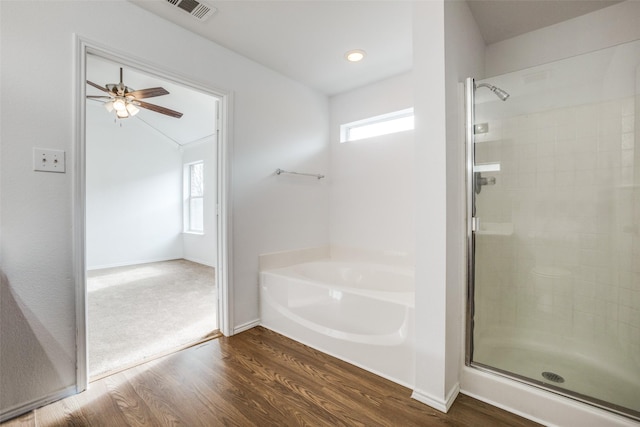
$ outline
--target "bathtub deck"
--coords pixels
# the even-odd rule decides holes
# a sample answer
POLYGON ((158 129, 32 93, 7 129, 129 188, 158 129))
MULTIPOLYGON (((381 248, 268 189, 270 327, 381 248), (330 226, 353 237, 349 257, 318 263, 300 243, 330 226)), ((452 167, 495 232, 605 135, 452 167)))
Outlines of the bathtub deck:
POLYGON ((461 394, 448 414, 443 414, 410 398, 411 390, 305 346, 261 327, 257 327, 232 337, 223 337, 94 382, 86 392, 49 405, 1 425, 4 426, 103 425, 186 425, 293 426, 297 425, 444 426, 532 426, 537 424, 461 394))

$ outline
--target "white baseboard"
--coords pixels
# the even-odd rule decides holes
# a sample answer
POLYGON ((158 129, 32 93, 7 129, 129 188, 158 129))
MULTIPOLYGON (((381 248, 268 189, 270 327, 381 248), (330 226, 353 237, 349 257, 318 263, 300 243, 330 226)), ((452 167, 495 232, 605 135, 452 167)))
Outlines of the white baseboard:
POLYGON ((70 396, 77 393, 75 384, 74 385, 55 392, 38 399, 25 403, 20 404, 0 412, 0 423, 19 416, 46 405, 70 396))
POLYGON ((213 264, 213 263, 205 261, 205 260, 189 257, 182 258, 188 261, 203 265, 213 268, 217 267, 213 264))
POLYGON ((93 266, 88 266, 87 269, 88 271, 95 270, 110 268, 122 267, 129 266, 159 262, 171 261, 180 259, 184 259, 181 257, 168 257, 170 258, 147 259, 143 260, 131 261, 119 263, 101 265, 93 266))
POLYGON ((457 382, 449 392, 444 400, 433 396, 421 390, 415 389, 410 397, 433 408, 444 413, 447 413, 451 407, 460 391, 460 386, 457 382))
POLYGON ((248 330, 252 328, 260 325, 260 319, 255 319, 255 320, 239 325, 235 326, 233 329, 233 333, 234 335, 241 332, 248 330))

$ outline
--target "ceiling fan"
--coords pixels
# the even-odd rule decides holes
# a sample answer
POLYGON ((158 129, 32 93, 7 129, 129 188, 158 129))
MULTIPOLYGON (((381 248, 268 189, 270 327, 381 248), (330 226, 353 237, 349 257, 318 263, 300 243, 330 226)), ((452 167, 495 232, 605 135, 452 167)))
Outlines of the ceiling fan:
POLYGON ((108 94, 108 96, 101 96, 87 95, 87 99, 106 100, 104 104, 106 109, 110 112, 115 110, 117 117, 123 119, 136 115, 139 111, 139 107, 144 108, 162 114, 177 118, 182 117, 183 113, 178 112, 164 107, 142 101, 141 99, 165 95, 170 93, 162 87, 147 88, 149 89, 134 90, 128 87, 123 84, 123 69, 120 67, 120 82, 117 84, 108 84, 104 87, 87 80, 88 84, 108 94))

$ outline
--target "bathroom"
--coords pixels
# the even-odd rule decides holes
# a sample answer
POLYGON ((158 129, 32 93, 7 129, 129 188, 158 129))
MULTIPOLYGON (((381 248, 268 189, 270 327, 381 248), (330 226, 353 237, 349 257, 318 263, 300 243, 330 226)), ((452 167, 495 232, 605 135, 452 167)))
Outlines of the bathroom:
MULTIPOLYGON (((546 46, 561 33, 574 33, 582 25, 596 25, 599 18, 595 14, 579 19, 493 45, 486 49, 484 58, 474 58, 484 64, 484 69, 474 69, 472 49, 464 52, 458 51, 464 43, 445 42, 447 72, 445 78, 448 84, 443 88, 424 86, 424 95, 434 98, 439 90, 446 89, 444 108, 429 114, 430 119, 446 110, 446 129, 441 129, 446 135, 447 147, 439 147, 420 142, 434 139, 434 128, 420 129, 421 97, 412 92, 416 115, 416 124, 411 151, 406 151, 401 134, 373 138, 367 142, 358 140, 348 149, 348 143, 339 143, 338 126, 352 120, 407 108, 409 104, 395 103, 404 93, 403 77, 392 79, 332 98, 332 115, 331 162, 326 178, 330 187, 330 239, 329 248, 300 253, 288 252, 262 255, 261 261, 268 267, 260 266, 263 271, 298 263, 309 269, 317 268, 312 264, 304 264, 312 260, 352 261, 348 267, 338 266, 343 276, 357 274, 365 278, 371 265, 362 265, 362 261, 397 267, 415 263, 415 295, 415 307, 422 308, 414 313, 408 309, 406 317, 397 316, 394 305, 380 310, 374 302, 370 310, 390 313, 386 328, 375 329, 375 322, 368 322, 372 327, 364 335, 379 338, 378 346, 366 344, 354 351, 354 341, 361 342, 366 339, 359 335, 345 337, 357 321, 351 315, 365 319, 368 311, 352 308, 347 301, 342 307, 348 314, 343 327, 336 319, 342 314, 330 307, 337 291, 340 297, 351 288, 343 283, 329 289, 326 300, 320 298, 312 303, 311 290, 304 291, 309 301, 296 297, 306 283, 323 281, 300 268, 288 271, 276 270, 276 274, 284 275, 290 289, 276 287, 271 271, 267 273, 261 295, 261 307, 270 307, 262 315, 262 324, 284 334, 400 383, 414 388, 414 398, 445 411, 458 391, 486 399, 495 404, 510 400, 511 409, 530 414, 532 418, 544 423, 570 424, 582 416, 585 423, 599 422, 625 425, 630 421, 618 415, 637 417, 637 406, 633 400, 637 392, 634 379, 639 373, 633 354, 638 352, 637 321, 629 320, 638 316, 638 307, 632 303, 638 299, 637 290, 632 283, 629 257, 634 257, 630 244, 623 270, 627 284, 618 289, 609 282, 595 279, 595 275, 604 275, 602 265, 593 259, 610 256, 609 252, 594 253, 591 247, 569 244, 581 238, 594 244, 595 232, 574 227, 566 212, 567 206, 572 204, 589 212, 603 208, 616 210, 618 217, 622 216, 633 222, 630 204, 634 201, 630 195, 616 197, 624 199, 615 203, 600 194, 603 190, 598 190, 590 197, 584 197, 588 187, 582 192, 574 188, 575 180, 582 179, 585 184, 594 185, 593 178, 607 173, 601 159, 599 166, 590 166, 594 161, 576 167, 577 160, 569 160, 567 156, 585 159, 584 148, 574 151, 561 145, 557 150, 565 164, 559 166, 559 160, 540 159, 539 185, 559 186, 549 201, 540 202, 539 190, 523 193, 528 188, 526 184, 515 184, 533 168, 538 158, 537 150, 541 152, 557 141, 560 145, 566 138, 567 131, 585 137, 589 134, 589 118, 583 117, 568 123, 558 123, 561 109, 567 101, 550 100, 541 107, 527 107, 526 103, 536 105, 537 100, 534 96, 520 93, 535 91, 547 94, 553 85, 572 105, 593 104, 590 117, 597 128, 608 125, 595 121, 594 111, 605 109, 626 111, 616 116, 609 112, 609 120, 621 120, 626 130, 617 132, 608 131, 606 144, 614 144, 622 138, 635 138, 632 133, 622 137, 621 133, 633 131, 634 78, 628 79, 624 84, 626 91, 616 96, 611 93, 601 98, 615 101, 597 101, 586 94, 584 81, 592 78, 593 92, 607 92, 607 85, 602 80, 624 80, 613 71, 605 75, 581 79, 572 76, 587 68, 607 69, 621 61, 609 58, 637 57, 637 48, 621 46, 620 51, 601 55, 606 57, 603 64, 588 56, 592 51, 634 40, 635 36, 612 43, 593 39, 593 48, 586 43, 580 46, 558 46, 558 52, 552 52, 548 49, 531 49, 531 57, 521 54, 522 46, 546 46), (506 102, 481 85, 476 89, 477 95, 476 123, 488 121, 489 132, 475 135, 477 143, 475 165, 502 164, 502 169, 493 174, 490 165, 483 174, 497 178, 497 185, 483 187, 484 192, 477 195, 478 210, 482 212, 475 249, 477 270, 476 285, 476 327, 475 358, 462 371, 459 383, 455 372, 469 355, 465 353, 466 331, 472 328, 461 317, 466 315, 467 305, 457 305, 467 294, 466 274, 459 273, 466 269, 464 252, 468 249, 465 240, 465 218, 457 215, 466 207, 464 133, 464 79, 470 75, 489 86, 493 83, 514 93, 506 102), (517 358, 512 361, 502 360, 499 354, 514 351, 501 342, 494 342, 496 334, 505 333, 504 329, 494 333, 485 331, 488 325, 517 324, 524 327, 513 329, 522 336, 510 337, 516 348, 525 348, 529 351, 538 350, 531 344, 554 347, 541 360, 557 357, 556 363, 544 362, 543 366, 555 366, 573 379, 565 381, 559 374, 539 369, 544 375, 538 380, 539 372, 531 373, 540 366, 532 362, 533 367, 521 367, 516 365, 530 363, 517 358), (401 343, 388 355, 388 334, 392 329, 398 338, 406 333, 404 324, 413 320, 415 315, 415 329, 408 332, 410 344, 401 343), (614 342, 620 330, 620 344, 605 346, 619 350, 599 350, 589 343, 600 341, 611 331, 615 331, 614 342), (515 148, 502 145, 505 152, 517 152, 518 162, 514 163, 496 154, 502 143, 491 138, 501 139, 504 130, 504 140, 514 140, 515 148), (534 138, 518 140, 513 136, 520 132, 538 134, 549 131, 550 126, 560 134, 547 135, 546 145, 534 138), (383 159, 405 160, 413 156, 421 160, 400 171, 395 169, 391 161, 386 169, 383 159), (390 101, 386 111, 376 111, 371 102, 376 91, 390 101), (421 348, 421 343, 433 343, 439 339, 444 340, 442 358, 438 360, 433 347, 421 348), (547 390, 594 406, 576 406, 575 401, 559 399, 553 394, 545 394, 532 386, 540 385, 547 390), (352 189, 348 182, 341 181, 346 177, 360 181, 358 196, 346 196, 352 189), (312 314, 311 307, 317 305, 325 308, 330 319, 323 320, 312 314), (562 221, 550 226, 549 221, 555 212, 553 203, 564 206, 564 212, 558 207, 562 221), (447 324, 446 337, 439 335, 442 331, 430 331, 423 325, 434 324, 447 324), (435 289, 423 284, 433 283, 438 272, 442 275, 441 280, 448 285, 443 289, 435 289), (345 110, 357 115, 357 104, 348 104, 362 99, 360 116, 338 119, 345 110), (572 360, 572 354, 587 354, 591 361, 583 366, 572 360), (614 359, 619 372, 614 375, 613 370, 593 368, 614 359), (380 353, 392 368, 386 369, 373 357, 367 355, 380 353), (415 371, 398 369, 403 362, 414 361, 413 356, 416 362, 415 371), (432 251, 433 241, 439 237, 447 251, 432 251), (508 185, 511 192, 521 192, 520 198, 499 196, 508 185), (374 223, 388 210, 388 222, 381 228, 374 223), (438 370, 421 365, 432 356, 435 364, 441 364, 438 370), (551 409, 546 414, 536 414, 535 408, 543 405, 551 409), (618 303, 618 292, 627 295, 628 303, 618 303), (369 253, 342 250, 346 248, 366 248, 369 253), (404 227, 417 230, 424 226, 425 232, 406 233, 404 227), (404 198, 406 190, 416 191, 417 197, 404 198), (397 239, 385 241, 384 234, 387 230, 397 239), (424 374, 424 382, 434 389, 421 388, 420 377, 424 374), (348 157, 348 150, 362 150, 361 154, 348 157), (406 345, 416 346, 413 355, 402 347, 406 345), (607 408, 617 414, 610 415, 593 407, 607 408), (379 198, 372 197, 373 188, 381 188, 379 198), (526 250, 535 245, 534 256, 527 257, 526 250), (563 59, 576 56, 574 63, 564 64, 563 59), (414 210, 419 221, 407 214, 407 210, 414 210), (397 194, 387 194, 388 188, 395 186, 397 194), (412 247, 425 251, 422 256, 412 251, 412 247), (533 230, 538 240, 527 241, 533 230), (531 130, 534 122, 545 130, 531 130), (449 71, 458 67, 457 79, 449 71), (371 212, 366 219, 359 209, 371 212), (545 338, 531 337, 537 333, 546 334, 545 338), (438 188, 437 183, 446 181, 445 188, 438 188), (575 199, 568 197, 566 191, 573 191, 575 199), (626 320, 617 319, 619 309, 626 320), (548 183, 549 174, 558 178, 548 183), (423 219, 436 215, 431 223, 423 219), (568 265, 567 269, 556 268, 563 263, 568 265), (563 331, 557 334, 550 334, 555 328, 563 331), (373 165, 368 163, 372 158, 379 161, 373 165), (434 381, 435 372, 443 376, 434 381), (513 235, 509 244, 494 243, 507 241, 513 235), (550 121, 545 125, 538 122, 545 119, 550 121), (613 396, 613 402, 607 402, 607 396, 613 396), (589 265, 594 262, 601 272, 589 265), (530 85, 522 88, 523 79, 530 85), (514 251, 519 250, 517 257, 508 251, 514 251), (575 128, 580 126, 585 129, 582 133, 575 128), (563 339, 574 343, 568 347, 563 339), (514 117, 511 124, 505 117, 514 117), (560 237, 551 236, 554 230, 560 237), (447 224, 446 230, 442 228, 442 222, 447 224), (617 104, 616 98, 625 99, 617 104), (568 237, 569 230, 576 234, 568 237), (484 75, 497 77, 484 79, 484 75), (341 228, 342 223, 352 225, 341 228), (531 116, 527 125, 527 113, 531 116), (421 194, 429 195, 422 200, 421 194), (597 309, 598 304, 606 308, 597 309), (486 396, 488 390, 493 397, 486 396), (545 295, 540 289, 548 290, 545 295), (511 400, 510 395, 519 397, 511 400), (591 174, 590 180, 583 180, 591 174), (411 235, 417 240, 412 242, 411 235), (304 315, 306 309, 309 316, 304 315)), ((456 9, 455 3, 445 3, 445 17, 464 20, 465 12, 456 9)), ((609 185, 633 185, 633 172, 626 169, 626 180, 606 180, 609 185)), ((421 63, 415 58, 413 82, 417 87, 438 77, 419 79, 416 70, 421 63)), ((618 72, 627 76, 637 63, 632 60, 630 65, 621 67, 618 72)), ((573 216, 580 216, 581 221, 589 221, 588 214, 574 211, 573 216)), ((618 152, 601 154, 602 158, 622 155, 618 152)), ((424 73, 438 73, 425 63, 424 73)), ((576 111, 569 106, 564 114, 575 115, 576 111)), ((597 138, 598 133, 592 131, 589 139, 597 138)), ((402 284, 402 271, 395 281, 402 284)), ((451 38, 461 37, 452 31, 451 38)), ((626 159, 627 169, 633 160, 626 159)), ((320 185, 313 180, 307 185, 320 185)), ((547 193, 555 191, 548 188, 547 193)))
MULTIPOLYGON (((7 275, 16 304, 2 312, 22 314, 24 320, 2 318, 2 340, 17 338, 34 343, 30 358, 40 379, 24 385, 9 408, 74 392, 76 383, 74 256, 74 184, 71 174, 44 178, 18 166, 30 160, 30 147, 45 144, 74 153, 75 124, 70 108, 59 109, 60 101, 73 105, 73 34, 83 34, 104 44, 126 47, 127 52, 212 85, 235 91, 235 122, 253 124, 234 128, 233 175, 233 312, 230 333, 258 324, 258 265, 261 254, 316 247, 361 244, 415 260, 415 367, 413 386, 415 398, 443 411, 447 409, 459 391, 546 423, 561 425, 625 425, 629 420, 603 410, 464 365, 466 281, 464 95, 462 84, 467 77, 487 78, 640 39, 638 20, 640 10, 637 2, 627 1, 590 14, 486 47, 465 3, 432 1, 416 3, 413 13, 413 72, 370 88, 399 95, 392 111, 414 106, 416 116, 412 142, 402 141, 396 146, 402 158, 410 157, 408 167, 381 173, 372 162, 362 185, 391 185, 390 179, 411 181, 400 192, 388 187, 386 195, 413 211, 413 215, 397 214, 401 222, 390 235, 376 235, 341 229, 334 204, 346 197, 329 189, 342 179, 349 186, 349 169, 334 170, 333 162, 351 162, 359 153, 339 153, 327 144, 336 144, 340 116, 329 117, 329 111, 337 112, 338 103, 255 66, 200 38, 165 23, 128 2, 87 4, 60 5, 66 16, 50 24, 55 7, 44 2, 38 11, 26 2, 2 2, 3 107, 11 101, 12 109, 3 108, 3 164, 2 171, 3 273, 7 275), (112 16, 121 16, 126 23, 136 20, 159 32, 152 43, 132 24, 130 35, 113 32, 112 16), (325 179, 275 175, 276 168, 327 175, 325 179), (175 50, 171 62, 164 57, 165 45, 175 50), (274 120, 289 116, 286 126, 274 126, 274 120), (211 51, 211 55, 193 56, 192 51, 211 51), (221 61, 234 62, 228 69, 218 66, 221 61), (49 74, 35 72, 46 63, 49 74), (191 44, 191 53, 181 51, 185 43, 191 44), (11 65, 26 60, 25 69, 11 65), (214 78, 207 70, 217 70, 221 75, 214 78), (35 195, 25 203, 24 193, 35 195)), ((3 341, 3 370, 10 366, 23 376, 32 374, 3 341)), ((371 148, 365 144, 340 147, 341 151, 371 148)), ((376 194, 364 194, 370 203, 376 202, 376 194)), ((352 214, 360 214, 354 201, 352 214)))

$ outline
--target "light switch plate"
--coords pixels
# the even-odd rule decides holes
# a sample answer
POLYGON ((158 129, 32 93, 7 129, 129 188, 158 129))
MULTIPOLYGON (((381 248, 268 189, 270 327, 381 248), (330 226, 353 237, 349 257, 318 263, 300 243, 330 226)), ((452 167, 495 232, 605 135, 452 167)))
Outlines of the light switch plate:
POLYGON ((33 167, 34 171, 65 173, 65 151, 61 150, 34 148, 33 151, 33 167))

